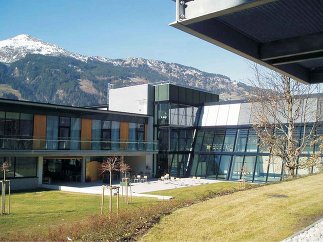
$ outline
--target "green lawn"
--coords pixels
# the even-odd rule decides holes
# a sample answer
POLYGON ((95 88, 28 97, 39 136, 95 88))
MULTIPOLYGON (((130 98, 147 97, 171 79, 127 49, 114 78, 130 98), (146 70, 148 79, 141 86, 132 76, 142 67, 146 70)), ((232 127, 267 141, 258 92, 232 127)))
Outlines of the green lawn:
POLYGON ((323 216, 323 174, 319 174, 292 181, 269 185, 216 198, 184 208, 179 209, 170 215, 163 218, 160 223, 154 226, 147 235, 142 238, 142 241, 279 241, 289 236, 312 223, 323 216))
MULTIPOLYGON (((47 232, 49 228, 58 225, 70 224, 74 222, 84 220, 93 215, 99 215, 100 211, 100 206, 101 196, 97 195, 89 195, 56 191, 40 191, 36 192, 15 193, 11 197, 11 214, 1 217, 0 222, 0 240, 6 239, 10 239, 10 236, 17 233, 28 234, 47 232)), ((126 208, 134 208, 149 203, 156 203, 156 200, 137 198, 126 208)), ((105 211, 108 212, 108 196, 105 200, 105 211)), ((121 209, 125 209, 126 205, 121 198, 121 209)))
MULTIPOLYGON (((15 193, 11 197, 11 214, 0 217, 0 240, 5 240, 16 239, 20 240, 39 239, 43 238, 52 239, 54 235, 48 236, 49 233, 64 233, 69 234, 69 230, 68 226, 72 227, 74 223, 78 227, 82 228, 91 227, 88 223, 101 220, 99 217, 101 196, 97 195, 89 195, 56 191, 36 191, 32 192, 15 193), (34 234, 38 234, 38 237, 33 237, 34 234), (63 231, 57 231, 57 228, 63 231)), ((133 198, 133 201, 127 206, 120 197, 121 211, 126 220, 130 223, 126 215, 128 213, 135 218, 139 217, 147 211, 145 220, 149 221, 151 217, 162 216, 163 213, 168 213, 179 207, 183 206, 183 202, 193 203, 224 193, 237 191, 240 184, 224 182, 222 183, 210 184, 164 191, 155 192, 154 194, 174 196, 176 198, 171 201, 162 201, 150 198, 133 198), (132 214, 132 211, 137 211, 132 214)), ((113 237, 106 237, 100 234, 109 233, 109 229, 103 227, 109 225, 105 224, 94 233, 93 237, 85 237, 88 239, 107 238, 107 239, 123 237, 122 227, 118 228, 119 232, 113 237), (101 237, 96 237, 99 232, 101 237)), ((105 204, 105 210, 107 215, 108 200, 107 196, 105 204)), ((83 232, 77 232, 76 237, 81 238, 83 232)), ((141 226, 136 221, 133 226, 141 226)), ((131 230, 135 230, 136 228, 127 229, 131 230)))

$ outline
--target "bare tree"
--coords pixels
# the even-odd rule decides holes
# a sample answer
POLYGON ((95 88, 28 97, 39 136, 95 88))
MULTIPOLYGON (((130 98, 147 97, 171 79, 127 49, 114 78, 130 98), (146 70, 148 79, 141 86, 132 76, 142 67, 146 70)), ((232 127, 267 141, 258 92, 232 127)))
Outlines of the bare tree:
POLYGON ((109 209, 111 214, 112 210, 112 175, 113 171, 118 171, 119 169, 119 157, 115 156, 111 156, 113 157, 109 157, 102 163, 101 168, 101 174, 103 174, 107 172, 109 172, 109 184, 110 198, 109 209))
POLYGON ((281 158, 285 168, 287 168, 289 176, 294 176, 296 168, 302 168, 312 165, 318 160, 318 156, 314 154, 308 159, 301 161, 298 159, 301 154, 318 142, 318 138, 316 134, 316 128, 318 123, 319 117, 317 98, 313 98, 313 94, 319 91, 319 86, 315 85, 305 85, 295 81, 286 76, 277 73, 272 71, 260 69, 257 65, 254 65, 255 78, 251 82, 254 87, 254 92, 250 99, 252 106, 252 119, 253 127, 258 135, 261 147, 267 150, 271 153, 271 157, 275 156, 281 158))
POLYGON ((122 159, 119 165, 119 169, 122 174, 123 172, 124 177, 127 178, 126 175, 129 170, 130 172, 130 168, 131 169, 129 165, 125 163, 123 159, 122 159))

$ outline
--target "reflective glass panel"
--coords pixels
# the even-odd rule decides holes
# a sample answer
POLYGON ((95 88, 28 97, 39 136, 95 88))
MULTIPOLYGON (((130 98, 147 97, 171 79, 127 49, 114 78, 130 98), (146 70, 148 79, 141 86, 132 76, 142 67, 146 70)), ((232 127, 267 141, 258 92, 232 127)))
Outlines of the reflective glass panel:
POLYGON ((231 176, 229 177, 233 180, 237 180, 240 179, 243 163, 243 158, 245 157, 241 156, 234 156, 232 160, 231 172, 231 176))
POLYGON ((222 179, 227 179, 229 172, 231 160, 232 156, 223 155, 221 158, 220 165, 218 173, 217 178, 222 179))

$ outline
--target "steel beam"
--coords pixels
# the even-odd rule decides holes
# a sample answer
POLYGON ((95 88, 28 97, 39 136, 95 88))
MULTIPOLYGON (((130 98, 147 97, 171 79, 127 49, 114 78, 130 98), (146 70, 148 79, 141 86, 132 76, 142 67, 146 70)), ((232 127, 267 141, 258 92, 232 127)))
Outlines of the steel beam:
POLYGON ((294 38, 279 40, 267 43, 261 44, 260 47, 260 57, 262 60, 275 65, 278 65, 290 63, 295 63, 307 60, 315 59, 323 57, 323 33, 319 33, 306 36, 301 36, 294 38))

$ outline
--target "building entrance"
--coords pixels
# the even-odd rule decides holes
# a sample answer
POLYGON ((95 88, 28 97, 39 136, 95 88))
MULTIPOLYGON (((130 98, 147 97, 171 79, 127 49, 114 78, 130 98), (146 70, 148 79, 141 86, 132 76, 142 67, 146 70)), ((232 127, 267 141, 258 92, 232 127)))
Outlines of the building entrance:
POLYGON ((81 182, 81 163, 82 165, 81 159, 44 159, 43 172, 43 183, 47 183, 49 184, 63 182, 81 182))

